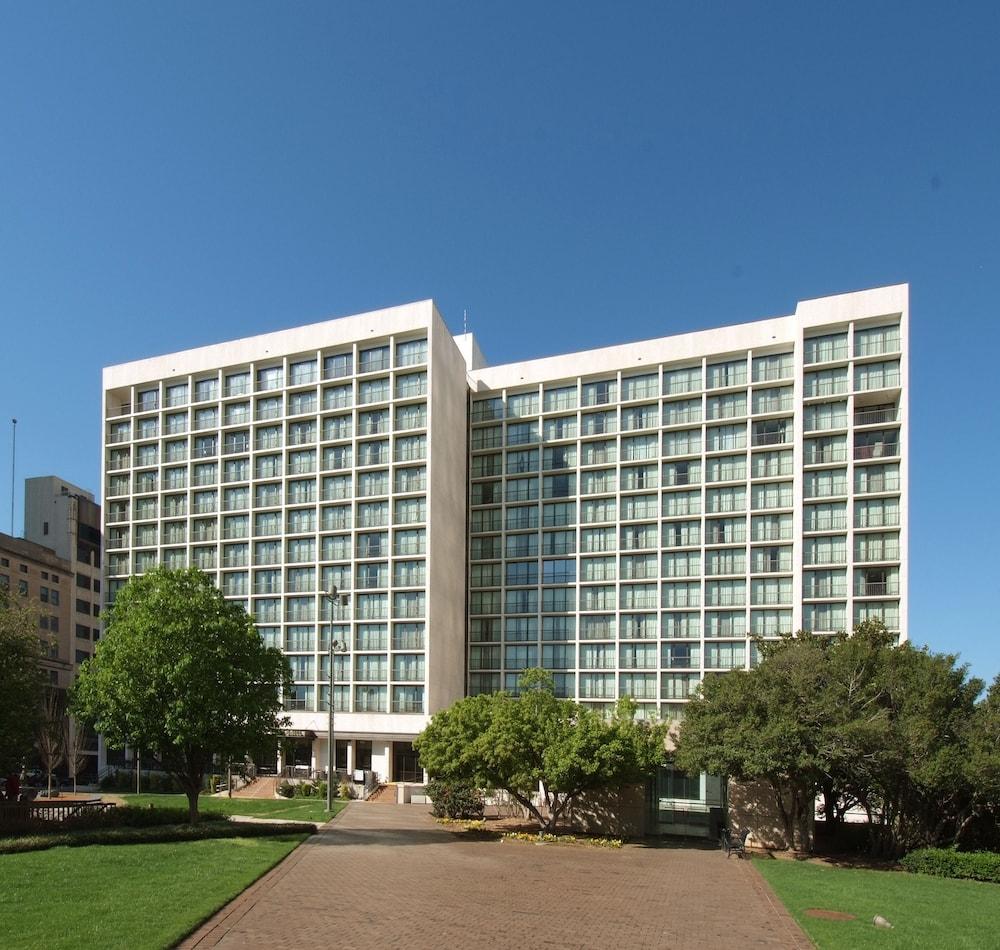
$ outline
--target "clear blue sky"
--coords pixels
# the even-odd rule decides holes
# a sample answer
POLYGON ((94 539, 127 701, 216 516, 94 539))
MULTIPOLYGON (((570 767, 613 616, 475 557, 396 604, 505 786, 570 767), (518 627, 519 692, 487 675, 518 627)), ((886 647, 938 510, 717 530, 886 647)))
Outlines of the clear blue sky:
POLYGON ((16 530, 20 532, 21 479, 53 472, 98 491, 100 370, 103 365, 431 296, 455 330, 465 310, 488 358, 498 362, 793 312, 796 300, 903 280, 910 282, 912 355, 911 637, 938 650, 957 651, 988 679, 1000 671, 996 419, 1000 353, 996 288, 1000 258, 1000 7, 995 3, 569 3, 16 3, 0 0, 0 412, 0 529, 9 529, 10 417, 18 417, 16 530))

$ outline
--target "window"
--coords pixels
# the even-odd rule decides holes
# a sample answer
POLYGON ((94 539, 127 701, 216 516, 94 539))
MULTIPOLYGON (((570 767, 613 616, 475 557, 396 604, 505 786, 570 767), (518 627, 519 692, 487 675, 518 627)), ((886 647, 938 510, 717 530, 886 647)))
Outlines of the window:
POLYGON ((181 383, 179 384, 167 385, 165 388, 165 397, 164 404, 168 407, 173 407, 186 405, 188 398, 188 387, 187 383, 181 383))
POLYGON ((891 326, 861 329, 856 330, 854 336, 854 350, 855 356, 870 356, 898 352, 900 348, 900 329, 898 325, 891 326))
POLYGON ((324 357, 323 365, 325 379, 342 378, 352 375, 353 371, 353 356, 351 352, 335 354, 324 357))
POLYGON ((353 421, 350 416, 327 416, 323 421, 323 442, 330 442, 336 439, 349 439, 353 433, 354 429, 353 421))
POLYGON ((225 375, 224 396, 229 397, 248 395, 251 390, 251 374, 247 371, 244 371, 225 375))
POLYGON ((272 366, 274 367, 260 368, 257 371, 257 387, 258 391, 274 390, 282 387, 283 383, 283 371, 281 366, 272 366))
POLYGON ((577 407, 577 389, 575 385, 563 387, 546 389, 544 393, 543 406, 545 412, 573 410, 577 407))
POLYGON ((826 335, 806 340, 804 346, 804 363, 809 364, 847 359, 848 353, 846 332, 842 333, 826 335))
POLYGON ((533 443, 539 440, 538 422, 523 422, 521 423, 512 423, 507 426, 507 436, 506 441, 508 445, 515 445, 533 443))
MULTIPOLYGON (((647 375, 623 378, 621 382, 621 397, 622 401, 652 398, 658 396, 658 374, 648 374, 647 375)), ((655 407, 651 407, 655 413, 655 407)))
POLYGON ((397 407, 395 411, 395 429, 400 430, 423 428, 427 426, 427 408, 425 403, 416 403, 397 407))
POLYGON ((359 351, 359 358, 358 373, 366 373, 390 369, 390 351, 388 346, 380 346, 359 351))
POLYGON ((753 370, 752 377, 754 382, 770 381, 790 378, 793 374, 794 358, 792 353, 754 357, 752 363, 753 370))
POLYGON ((296 386, 316 382, 318 377, 317 368, 317 364, 315 359, 311 359, 294 362, 289 364, 288 382, 289 386, 296 386))
POLYGON ((616 380, 604 380, 594 382, 584 383, 582 387, 582 406, 588 406, 604 405, 617 401, 617 392, 618 386, 616 380))
POLYGON ((707 389, 745 385, 747 381, 747 366, 745 358, 716 364, 712 364, 707 367, 707 389))
POLYGON ((700 366, 669 371, 664 372, 664 382, 663 389, 664 395, 669 395, 696 391, 702 389, 702 374, 700 366))
POLYGON ((314 391, 308 391, 291 394, 288 399, 288 411, 289 415, 311 414, 315 412, 317 408, 317 399, 314 391))
POLYGON ((427 391, 427 377, 425 372, 397 375, 396 380, 396 398, 410 398, 416 396, 425 395, 427 391))
POLYGON ((200 402, 214 400, 218 398, 218 378, 210 378, 196 381, 194 385, 194 402, 200 402))

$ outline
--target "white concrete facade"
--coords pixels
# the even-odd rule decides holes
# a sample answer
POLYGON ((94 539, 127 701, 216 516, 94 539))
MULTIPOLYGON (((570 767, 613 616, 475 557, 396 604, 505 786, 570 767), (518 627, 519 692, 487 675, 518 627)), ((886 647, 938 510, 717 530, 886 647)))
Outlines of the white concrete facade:
POLYGON ((108 368, 104 371, 104 462, 107 598, 129 577, 158 564, 198 566, 212 574, 226 595, 242 602, 255 617, 264 639, 288 653, 297 682, 286 703, 293 733, 310 742, 309 766, 321 771, 326 757, 329 636, 348 645, 335 661, 335 735, 349 741, 342 766, 371 769, 391 779, 393 744, 412 740, 433 713, 461 696, 464 688, 464 438, 455 444, 453 433, 465 431, 466 392, 465 361, 431 302, 427 301, 108 368), (322 595, 335 587, 348 601, 333 605, 322 595), (431 459, 430 443, 441 446, 431 459))
POLYGON ((906 636, 908 288, 895 286, 802 302, 791 316, 471 371, 469 691, 516 690, 520 668, 539 665, 551 669, 561 694, 608 709, 620 695, 633 695, 645 716, 680 718, 687 696, 704 676, 752 663, 752 638, 808 629, 824 634, 848 629, 867 616, 881 617, 903 640, 906 636))
POLYGON ((871 614, 906 638, 908 288, 897 286, 801 302, 794 315, 490 368, 470 333, 452 337, 430 300, 107 368, 104 373, 105 596, 154 564, 197 564, 253 613, 264 637, 288 653, 297 677, 288 705, 294 729, 312 739, 311 763, 321 769, 326 753, 326 644, 330 633, 350 646, 336 665, 336 736, 348 740, 346 767, 367 766, 392 779, 396 745, 413 739, 432 714, 467 692, 516 687, 520 669, 538 664, 552 670, 562 694, 601 706, 633 694, 646 716, 676 717, 700 677, 751 663, 751 637, 807 628, 830 633, 871 614), (331 608, 321 594, 333 586, 349 595, 348 606, 331 608))

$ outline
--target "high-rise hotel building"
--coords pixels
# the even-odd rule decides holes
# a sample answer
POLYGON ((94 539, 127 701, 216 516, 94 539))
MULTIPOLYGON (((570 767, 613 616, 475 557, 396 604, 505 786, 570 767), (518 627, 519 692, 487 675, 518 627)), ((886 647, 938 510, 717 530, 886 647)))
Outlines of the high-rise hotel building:
POLYGON ((105 588, 110 599, 127 578, 158 564, 200 566, 254 615, 263 637, 288 653, 297 683, 286 704, 305 760, 321 765, 326 756, 327 646, 331 635, 349 646, 334 665, 338 765, 405 779, 417 770, 409 743, 433 714, 464 694, 516 688, 520 671, 538 665, 552 671, 559 694, 607 708, 622 694, 635 697, 644 716, 677 718, 699 680, 753 662, 752 638, 806 629, 833 633, 873 616, 906 637, 908 288, 895 286, 801 302, 791 316, 498 366, 487 366, 471 335, 452 336, 429 301, 111 367, 104 371, 105 588), (323 597, 332 587, 348 595, 344 604, 323 597))

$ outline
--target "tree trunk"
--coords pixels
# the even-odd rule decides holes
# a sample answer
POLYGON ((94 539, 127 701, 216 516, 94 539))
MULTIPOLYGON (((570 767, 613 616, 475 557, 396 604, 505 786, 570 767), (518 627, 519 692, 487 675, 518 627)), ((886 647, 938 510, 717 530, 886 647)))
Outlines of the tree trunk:
POLYGON ((192 790, 190 785, 186 791, 189 808, 189 824, 193 825, 197 824, 199 818, 198 809, 198 800, 200 792, 200 788, 196 787, 192 790))

